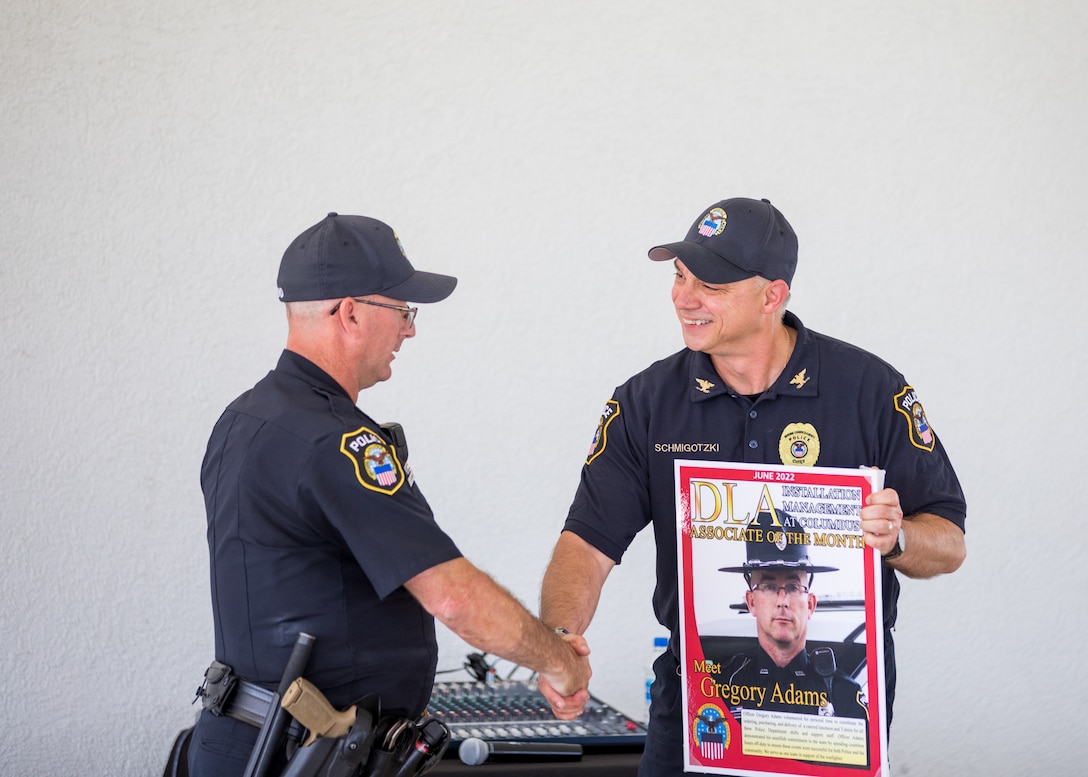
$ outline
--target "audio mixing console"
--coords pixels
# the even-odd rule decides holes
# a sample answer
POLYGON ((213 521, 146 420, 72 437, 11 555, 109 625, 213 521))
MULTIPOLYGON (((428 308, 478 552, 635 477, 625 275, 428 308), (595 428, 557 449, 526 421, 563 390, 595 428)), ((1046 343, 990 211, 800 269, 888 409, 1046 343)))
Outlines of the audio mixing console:
POLYGON ((559 742, 580 744, 585 752, 610 752, 641 751, 645 743, 646 729, 642 726, 593 696, 581 716, 574 721, 562 721, 555 718, 544 696, 533 682, 495 679, 491 681, 441 682, 435 683, 427 711, 440 718, 449 726, 451 733, 451 751, 466 739, 475 738, 487 741, 510 740, 540 742, 559 742))

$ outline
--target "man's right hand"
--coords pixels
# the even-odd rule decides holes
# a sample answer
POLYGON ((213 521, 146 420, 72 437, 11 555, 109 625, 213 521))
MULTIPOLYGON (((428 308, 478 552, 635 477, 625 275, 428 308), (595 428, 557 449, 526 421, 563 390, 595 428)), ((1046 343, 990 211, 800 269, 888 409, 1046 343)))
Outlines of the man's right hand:
POLYGON ((590 651, 587 641, 580 635, 563 634, 558 636, 572 649, 565 657, 563 669, 555 672, 541 672, 539 678, 539 688, 552 708, 553 714, 560 720, 571 720, 581 715, 586 704, 589 700, 588 683, 592 673, 588 658, 590 651))
POLYGON ((571 719, 577 716, 589 699, 588 684, 592 672, 588 660, 589 648, 583 636, 561 635, 532 614, 506 590, 465 558, 456 558, 436 565, 410 579, 404 585, 428 611, 469 644, 484 651, 537 671, 551 696, 549 700, 560 719, 571 719))

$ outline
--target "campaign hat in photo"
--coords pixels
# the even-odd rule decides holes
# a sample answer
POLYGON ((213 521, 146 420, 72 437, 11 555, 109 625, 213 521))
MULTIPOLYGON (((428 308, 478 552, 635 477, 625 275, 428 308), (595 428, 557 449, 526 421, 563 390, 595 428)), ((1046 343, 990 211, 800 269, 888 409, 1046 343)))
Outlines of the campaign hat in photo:
POLYGON ((440 302, 452 293, 457 283, 456 277, 414 270, 395 232, 385 223, 369 217, 329 213, 325 219, 306 230, 293 240, 282 257, 277 280, 280 301, 287 302, 335 299, 379 294, 397 300, 420 303, 440 302))
POLYGON ((648 254, 653 261, 667 261, 677 258, 700 280, 706 283, 723 284, 744 280, 758 275, 768 280, 782 280, 791 286, 797 262, 798 244, 796 234, 781 212, 765 199, 732 198, 721 201, 707 208, 692 225, 683 241, 655 246, 648 254))
MULTIPOLYGON (((838 567, 814 565, 808 556, 808 545, 801 543, 792 543, 787 541, 786 533, 781 526, 773 526, 770 512, 761 512, 747 525, 748 529, 761 529, 758 541, 746 540, 746 560, 744 565, 720 568, 718 571, 748 573, 759 570, 784 570, 797 569, 810 573, 838 571, 838 567)), ((781 519, 790 518, 789 514, 779 510, 777 513, 781 523, 785 522, 781 519)))

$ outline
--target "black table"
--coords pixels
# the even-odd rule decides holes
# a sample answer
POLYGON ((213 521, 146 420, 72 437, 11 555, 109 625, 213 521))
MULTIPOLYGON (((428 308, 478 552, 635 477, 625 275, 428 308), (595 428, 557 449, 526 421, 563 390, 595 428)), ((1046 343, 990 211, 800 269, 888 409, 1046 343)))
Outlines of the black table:
POLYGON ((632 777, 636 775, 641 755, 640 751, 620 753, 586 753, 577 761, 530 762, 506 760, 502 761, 490 761, 483 764, 470 766, 463 763, 456 757, 444 759, 426 773, 426 777, 451 777, 455 775, 483 777, 518 777, 525 775, 539 777, 577 775, 584 777, 632 777))

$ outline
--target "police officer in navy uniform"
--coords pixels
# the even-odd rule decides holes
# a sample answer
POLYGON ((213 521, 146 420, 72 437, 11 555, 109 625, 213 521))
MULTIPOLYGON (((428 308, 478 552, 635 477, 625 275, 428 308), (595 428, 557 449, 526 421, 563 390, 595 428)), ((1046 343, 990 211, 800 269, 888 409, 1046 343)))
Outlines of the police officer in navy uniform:
MULTIPOLYGON (((406 444, 356 405, 360 391, 390 378, 392 361, 405 339, 415 336, 416 303, 437 303, 454 291, 455 277, 415 271, 392 228, 372 218, 332 214, 298 236, 285 251, 278 275, 279 297, 286 305, 289 337, 278 364, 267 376, 229 405, 211 434, 200 476, 206 504, 216 659, 242 683, 275 689, 300 631, 314 636, 314 647, 304 674, 339 710, 366 696, 379 698, 382 712, 414 718, 424 710, 431 692, 437 660, 435 617, 475 647, 539 671, 576 709, 588 699, 588 648, 580 637, 560 635, 533 616, 503 588, 468 561, 438 525, 408 465, 406 444)), ((242 775, 259 730, 227 699, 201 713, 189 749, 189 773, 203 777, 242 775)))
POLYGON ((742 573, 749 588, 744 595, 748 611, 756 618, 757 644, 754 652, 728 657, 722 662, 721 683, 733 686, 759 687, 765 691, 762 695, 732 707, 731 712, 739 721, 743 708, 868 719, 867 703, 861 686, 839 669, 830 648, 822 648, 823 654, 818 660, 806 649, 808 623, 817 608, 817 600, 811 589, 815 574, 836 571, 836 567, 812 564, 806 544, 788 541, 788 535, 780 529, 788 513, 778 511, 775 517, 769 512, 760 512, 748 526, 762 530, 758 534, 752 533, 746 541, 746 561, 740 566, 722 567, 720 571, 742 573))
POLYGON ((895 688, 895 665, 892 638, 899 588, 896 572, 921 579, 956 570, 965 559, 965 499, 948 457, 913 388, 897 370, 871 353, 808 329, 786 307, 797 262, 797 236, 781 212, 765 199, 733 198, 716 203, 700 213, 683 240, 650 249, 650 259, 673 263, 672 299, 686 347, 644 370, 616 389, 599 420, 580 482, 541 588, 541 617, 549 624, 580 634, 590 625, 606 579, 637 533, 652 523, 657 551, 654 609, 658 621, 671 632, 669 648, 656 662, 648 733, 640 775, 683 775, 683 724, 680 680, 674 463, 677 458, 797 466, 878 467, 886 471, 886 488, 869 496, 859 520, 865 542, 882 554, 884 637, 888 722, 895 688))

